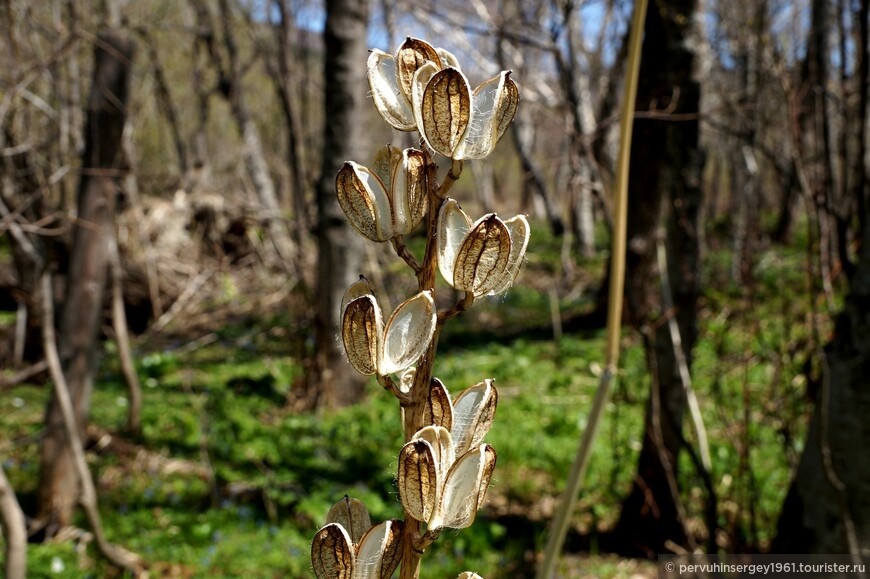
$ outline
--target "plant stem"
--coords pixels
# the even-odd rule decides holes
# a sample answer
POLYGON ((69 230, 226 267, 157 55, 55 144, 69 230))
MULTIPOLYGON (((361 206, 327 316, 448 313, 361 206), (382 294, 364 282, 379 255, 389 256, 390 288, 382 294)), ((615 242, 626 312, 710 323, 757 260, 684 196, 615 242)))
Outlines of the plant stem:
MULTIPOLYGON (((461 174, 463 164, 461 160, 453 160, 449 171, 441 185, 437 185, 437 168, 430 158, 428 169, 429 183, 427 226, 427 240, 425 254, 423 260, 416 269, 419 291, 431 290, 434 296, 437 265, 437 229, 439 212, 449 190, 461 174)), ((409 403, 403 406, 405 413, 403 423, 405 440, 409 442, 416 432, 424 427, 423 418, 431 384, 434 361, 441 329, 449 316, 439 314, 435 332, 425 354, 421 358, 416 367, 409 403)), ((404 513, 403 548, 400 575, 400 579, 419 579, 421 560, 425 548, 431 541, 424 541, 421 531, 423 523, 404 513)))

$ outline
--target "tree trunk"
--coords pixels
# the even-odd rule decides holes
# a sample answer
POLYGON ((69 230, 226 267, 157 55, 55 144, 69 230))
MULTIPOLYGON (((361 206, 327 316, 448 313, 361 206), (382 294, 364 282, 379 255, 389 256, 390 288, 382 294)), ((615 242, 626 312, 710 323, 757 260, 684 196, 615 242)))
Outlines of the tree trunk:
POLYGON ((859 553, 866 559, 870 556, 870 463, 866 458, 870 440, 870 391, 867 378, 870 374, 870 244, 866 241, 870 232, 865 228, 863 235, 864 240, 846 303, 836 322, 835 335, 824 351, 825 372, 821 395, 812 417, 803 455, 782 508, 773 550, 782 553, 859 553))
MULTIPOLYGON (((648 288, 653 282, 655 250, 654 235, 662 202, 670 196, 666 233, 669 270, 677 319, 687 363, 691 365, 691 352, 697 336, 696 308, 699 286, 699 253, 698 220, 701 198, 700 184, 702 157, 698 147, 698 120, 668 121, 666 117, 635 120, 629 195, 629 229, 632 233, 628 251, 628 298, 633 322, 640 327, 645 337, 653 387, 647 409, 643 444, 633 487, 623 506, 615 532, 631 545, 632 552, 649 556, 666 551, 665 541, 686 544, 677 484, 677 459, 684 440, 681 431, 687 402, 667 324, 658 324, 658 330, 652 330, 650 316, 658 309, 648 288)), ((658 4, 648 11, 637 109, 649 108, 655 103, 677 114, 698 113, 700 101, 700 85, 692 79, 694 54, 685 44, 693 25, 695 0, 675 0, 664 6, 658 4)))
POLYGON ((361 240, 358 233, 348 224, 336 198, 335 177, 344 162, 353 159, 364 164, 368 162, 363 143, 363 109, 367 106, 366 57, 366 36, 370 2, 351 0, 328 0, 326 4, 327 14, 324 39, 326 49, 325 66, 325 119, 321 174, 317 190, 317 234, 318 252, 314 359, 302 393, 303 404, 310 407, 329 406, 336 407, 349 405, 362 399, 364 382, 346 361, 337 338, 340 331, 340 305, 344 291, 361 273, 361 240))
MULTIPOLYGON (((115 202, 118 191, 117 180, 123 170, 122 137, 126 116, 125 105, 127 98, 133 47, 131 40, 117 33, 107 33, 100 36, 96 49, 92 89, 89 101, 81 179, 78 194, 78 208, 63 311, 61 315, 59 349, 64 362, 64 372, 74 406, 76 423, 79 433, 83 438, 90 405, 95 355, 98 347, 97 330, 102 313, 109 255, 109 242, 114 233, 115 202)), ((38 520, 48 537, 53 536, 60 528, 69 525, 79 493, 79 486, 57 398, 53 395, 46 412, 46 435, 42 444, 38 520)))

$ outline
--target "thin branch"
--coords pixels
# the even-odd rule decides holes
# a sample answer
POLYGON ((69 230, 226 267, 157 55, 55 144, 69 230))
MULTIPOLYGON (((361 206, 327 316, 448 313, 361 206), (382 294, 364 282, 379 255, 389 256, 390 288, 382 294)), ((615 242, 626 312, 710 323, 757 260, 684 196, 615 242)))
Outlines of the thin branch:
POLYGON ((123 295, 122 276, 122 267, 116 238, 112 237, 109 242, 109 258, 112 287, 112 320, 123 376, 128 387, 129 395, 128 419, 127 428, 129 432, 137 436, 141 434, 141 421, 142 389, 133 361, 123 295))
MULTIPOLYGON (((691 416, 693 427, 697 437, 702 466, 706 473, 711 473, 712 464, 707 435, 703 419, 693 387, 687 360, 682 344, 679 326, 675 315, 668 315, 667 322, 675 358, 679 371, 680 380, 691 416)), ((674 311, 673 297, 668 272, 668 267, 664 241, 660 238, 657 243, 657 253, 664 308, 666 312, 674 311)))
POLYGON ((48 366, 47 362, 43 360, 21 370, 15 374, 9 377, 4 377, 0 378, 0 391, 4 390, 8 388, 12 388, 26 381, 30 378, 46 370, 48 366))
POLYGON ((41 275, 41 288, 43 307, 43 344, 54 387, 55 395, 63 417, 64 428, 81 488, 80 503, 88 520, 100 553, 114 565, 128 570, 136 577, 146 577, 144 562, 139 555, 124 548, 108 542, 103 529, 98 509, 96 490, 85 457, 82 441, 78 431, 72 401, 63 371, 57 345, 54 323, 54 310, 51 275, 48 271, 41 275))
POLYGON ((409 250, 404 242, 403 236, 395 236, 391 240, 393 247, 397 255, 405 261, 408 265, 416 274, 420 273, 422 266, 409 250))
POLYGON ((27 547, 27 539, 25 518, 14 491, 6 477, 0 464, 0 527, 6 544, 4 572, 7 579, 25 579, 26 575, 27 547))

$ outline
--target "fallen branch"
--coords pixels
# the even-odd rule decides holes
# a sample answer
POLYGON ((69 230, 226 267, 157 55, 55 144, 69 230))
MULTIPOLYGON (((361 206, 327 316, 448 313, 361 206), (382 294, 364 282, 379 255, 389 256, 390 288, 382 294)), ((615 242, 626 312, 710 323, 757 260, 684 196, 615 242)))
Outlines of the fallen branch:
POLYGON ((0 377, 0 391, 14 387, 26 381, 30 378, 44 371, 49 367, 45 359, 32 365, 27 367, 8 377, 0 377))

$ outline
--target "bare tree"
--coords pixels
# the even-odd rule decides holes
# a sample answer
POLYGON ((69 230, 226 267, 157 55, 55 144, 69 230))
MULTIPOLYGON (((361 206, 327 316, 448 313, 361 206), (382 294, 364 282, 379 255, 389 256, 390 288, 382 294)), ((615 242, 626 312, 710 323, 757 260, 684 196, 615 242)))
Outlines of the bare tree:
MULTIPOLYGON (((109 260, 109 244, 115 233, 115 203, 118 192, 117 182, 123 170, 122 137, 125 121, 133 45, 129 39, 117 33, 107 33, 97 38, 93 83, 88 110, 76 222, 69 266, 67 288, 61 315, 59 351, 64 362, 63 370, 75 411, 75 424, 80 437, 84 436, 90 406, 99 321, 102 315, 109 260)), ((64 430, 64 418, 56 396, 51 399, 46 412, 46 435, 43 439, 40 476, 38 522, 50 538, 62 527, 70 524, 80 489, 68 438, 64 430)))
POLYGON ((666 540, 685 545, 689 538, 683 527, 682 507, 676 477, 678 456, 683 447, 682 421, 687 406, 674 346, 665 323, 656 326, 652 318, 658 306, 648 289, 654 272, 655 236, 664 202, 667 208, 666 244, 668 255, 668 276, 671 280, 676 311, 663 314, 676 316, 687 363, 691 364, 691 352, 697 337, 697 304, 700 268, 698 218, 701 201, 700 179, 702 158, 698 143, 699 84, 693 79, 694 53, 687 43, 694 22, 695 0, 677 0, 652 7, 647 13, 643 55, 638 90, 637 108, 642 117, 636 119, 629 182, 629 238, 627 258, 627 297, 631 319, 643 333, 653 385, 646 412, 642 449, 632 490, 623 503, 615 532, 645 555, 665 552, 666 540), (672 115, 689 115, 689 120, 668 122, 672 115))
POLYGON ((851 553, 858 563, 870 548, 870 464, 866 459, 866 451, 870 442, 870 425, 866 419, 870 408, 870 399, 867 395, 867 377, 870 371, 870 307, 870 243, 866 242, 870 233, 865 226, 859 259, 851 283, 851 290, 841 313, 837 318, 835 336, 824 350, 819 352, 823 366, 823 379, 801 460, 787 496, 783 504, 773 548, 778 553, 851 553))
MULTIPOLYGON (((861 240, 854 267, 844 264, 849 273, 849 292, 842 310, 836 318, 834 335, 825 348, 816 352, 823 370, 803 454, 781 511, 773 551, 783 553, 850 553, 857 564, 863 562, 870 547, 870 469, 863 456, 870 441, 870 430, 866 418, 870 405, 867 393, 867 377, 870 370, 870 308, 870 208, 867 203, 866 128, 868 93, 867 51, 868 9, 870 2, 859 0, 854 7, 856 34, 855 100, 858 106, 850 126, 844 125, 839 130, 851 133, 856 156, 849 163, 841 159, 842 179, 851 179, 850 206, 860 209, 857 219, 840 220, 840 227, 859 224, 857 239, 861 240)), ((805 157, 803 186, 814 194, 812 201, 816 214, 818 235, 825 235, 826 202, 833 166, 826 140, 830 109, 818 109, 826 101, 828 56, 823 51, 830 33, 830 5, 813 0, 811 30, 804 76, 811 83, 808 97, 815 101, 808 109, 811 116, 805 126, 807 144, 804 154, 822 158, 805 157), (818 163, 832 165, 821 168, 818 163)), ((840 82, 849 82, 847 76, 840 76, 840 82)), ((837 8, 843 12, 847 7, 841 3, 837 8)), ((849 154, 842 147, 837 155, 849 154)), ((848 259, 840 249, 840 260, 848 259)))
POLYGON ((364 153, 361 117, 366 104, 367 84, 365 78, 366 37, 369 14, 369 1, 327 0, 327 15, 324 37, 326 53, 324 63, 325 93, 325 119, 321 174, 317 189, 317 233, 318 253, 315 328, 315 350, 313 364, 306 382, 305 392, 301 394, 307 406, 345 406, 361 399, 363 382, 345 361, 338 345, 340 305, 344 290, 360 275, 361 249, 356 233, 347 223, 336 198, 334 178, 346 160, 363 158, 364 153))
POLYGON ((259 128, 246 100, 243 79, 245 70, 236 41, 233 23, 235 19, 228 0, 218 0, 218 17, 221 24, 219 36, 209 3, 195 1, 190 3, 195 12, 200 42, 209 56, 218 77, 215 89, 228 103, 242 139, 242 151, 247 171, 259 202, 262 214, 261 218, 279 257, 286 263, 292 263, 291 256, 293 249, 286 221, 283 217, 274 182, 268 166, 259 128))

